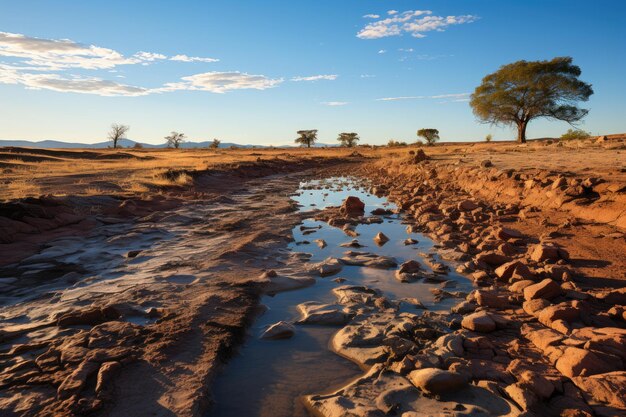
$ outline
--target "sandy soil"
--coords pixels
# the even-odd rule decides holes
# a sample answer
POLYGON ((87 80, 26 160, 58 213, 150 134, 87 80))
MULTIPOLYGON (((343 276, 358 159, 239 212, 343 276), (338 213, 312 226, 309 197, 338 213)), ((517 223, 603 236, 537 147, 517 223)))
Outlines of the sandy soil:
MULTIPOLYGON (((511 297, 510 281, 499 286, 499 266, 515 259, 528 264, 537 278, 553 278, 567 295, 563 302, 585 302, 586 327, 623 329, 626 268, 626 145, 620 140, 601 142, 535 142, 527 144, 446 144, 425 148, 427 160, 420 160, 418 148, 357 148, 358 156, 347 149, 194 151, 53 151, 6 149, 0 151, 4 172, 0 193, 1 267, 0 350, 0 409, 7 415, 119 415, 198 416, 208 407, 210 384, 218 367, 242 340, 268 278, 262 272, 292 262, 278 252, 291 238, 291 229, 302 220, 289 196, 304 178, 357 174, 371 181, 416 220, 414 224, 445 247, 465 252, 471 259, 462 270, 494 294, 472 294, 469 300, 480 310, 496 312, 521 325, 495 336, 507 344, 530 331, 520 323, 543 326, 571 337, 579 321, 535 320, 518 296, 511 297), (527 260, 538 244, 567 250, 558 262, 527 260), (515 301, 517 308, 483 300, 490 295, 515 301)), ((620 374, 612 388, 599 388, 587 379, 576 384, 584 392, 585 413, 618 416, 619 401, 602 397, 608 391, 622 392, 626 378, 620 374)), ((556 352, 547 352, 526 341, 514 351, 538 363, 556 352)), ((623 347, 625 337, 618 329, 610 333, 611 342, 623 347)), ((624 373, 624 364, 615 362, 613 370, 624 373)), ((541 372, 555 372, 549 365, 541 372)))

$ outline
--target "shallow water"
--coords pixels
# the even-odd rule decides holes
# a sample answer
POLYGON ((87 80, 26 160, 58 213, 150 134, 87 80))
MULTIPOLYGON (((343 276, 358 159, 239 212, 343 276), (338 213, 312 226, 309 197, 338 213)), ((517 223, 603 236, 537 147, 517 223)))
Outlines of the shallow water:
MULTIPOLYGON (((300 317, 296 307, 299 303, 310 301, 332 303, 336 300, 330 291, 337 286, 349 284, 363 284, 381 290, 388 298, 397 300, 404 297, 415 297, 431 310, 447 309, 459 300, 449 299, 435 304, 430 288, 440 288, 440 284, 412 283, 401 283, 394 277, 395 269, 385 270, 344 265, 342 272, 330 277, 318 278, 315 285, 302 289, 263 297, 262 302, 268 309, 252 326, 249 339, 216 380, 213 392, 215 403, 205 417, 283 417, 308 415, 299 398, 303 395, 330 391, 363 374, 358 366, 328 350, 329 340, 339 328, 327 326, 297 326, 296 336, 287 340, 263 340, 258 337, 268 326, 280 320, 295 321, 300 317), (346 282, 339 284, 332 280, 339 277, 345 278, 346 282)), ((433 251, 433 241, 420 234, 409 234, 399 215, 385 216, 383 224, 357 225, 359 243, 368 246, 357 250, 395 257, 399 263, 412 259, 421 260, 420 254, 433 251), (381 231, 391 239, 384 246, 377 246, 372 238, 381 231), (403 241, 410 236, 418 241, 417 245, 404 245, 403 241)), ((326 180, 303 183, 295 198, 303 211, 340 205, 347 196, 357 196, 366 204, 366 214, 378 207, 394 209, 385 199, 370 194, 348 178, 333 178, 326 180)), ((338 246, 353 239, 339 229, 311 219, 303 222, 305 227, 320 227, 314 233, 306 234, 298 226, 292 231, 295 241, 289 247, 294 252, 304 252, 312 255, 310 262, 318 262, 330 257, 341 257, 349 248, 338 246), (316 245, 314 239, 324 239, 328 245, 322 249, 316 245)), ((445 278, 457 282, 455 290, 470 291, 471 281, 451 271, 445 278)), ((402 310, 420 313, 413 306, 402 304, 402 310)))

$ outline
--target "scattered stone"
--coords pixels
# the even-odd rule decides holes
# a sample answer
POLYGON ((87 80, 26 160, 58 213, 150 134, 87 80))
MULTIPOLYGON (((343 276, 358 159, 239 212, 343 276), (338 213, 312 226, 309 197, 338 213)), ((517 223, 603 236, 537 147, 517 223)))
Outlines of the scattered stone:
POLYGON ((357 197, 353 196, 349 196, 344 200, 340 209, 340 212, 345 215, 354 216, 364 215, 365 204, 357 197))
POLYGON ((537 262, 550 261, 555 262, 559 260, 569 260, 569 253, 565 250, 553 244, 540 243, 534 247, 530 253, 531 259, 537 262))
POLYGON ((416 370, 409 373, 408 378, 417 388, 426 393, 432 395, 442 395, 451 393, 463 388, 467 385, 467 380, 459 373, 447 371, 436 368, 423 368, 425 369, 416 370))
POLYGON ((464 317, 461 324, 463 328, 473 331, 484 333, 488 333, 493 332, 496 328, 496 323, 489 314, 485 311, 480 311, 475 313, 468 315, 464 317))
POLYGON ((274 324, 273 324, 262 334, 261 338, 266 339, 284 339, 291 338, 295 333, 295 327, 290 323, 284 321, 280 321, 274 324))
POLYGON ((413 245, 418 243, 418 241, 412 238, 408 238, 403 241, 404 245, 413 245))
POLYGON ((549 300, 557 297, 562 294, 562 290, 559 284, 552 280, 548 278, 536 284, 530 285, 524 288, 524 298, 528 301, 536 299, 544 299, 549 300))
POLYGON ((420 278, 421 276, 421 266, 418 261, 413 260, 409 260, 401 264, 399 269, 394 273, 397 279, 402 282, 410 282, 420 278))
POLYGON ((313 241, 318 245, 318 247, 321 249, 325 248, 327 245, 326 241, 322 239, 317 239, 313 241))
POLYGON ((381 232, 379 232, 373 239, 376 243, 377 245, 381 246, 388 242, 390 240, 386 235, 381 232))

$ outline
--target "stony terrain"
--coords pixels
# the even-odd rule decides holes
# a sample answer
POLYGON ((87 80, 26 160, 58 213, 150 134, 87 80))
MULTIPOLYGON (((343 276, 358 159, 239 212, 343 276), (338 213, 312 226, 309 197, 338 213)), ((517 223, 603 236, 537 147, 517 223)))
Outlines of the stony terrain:
MULTIPOLYGON (((104 195, 65 193, 57 177, 58 195, 7 201, 0 206, 1 251, 0 364, 0 409, 7 415, 202 415, 209 405, 210 384, 220 363, 241 343, 263 292, 274 292, 310 284, 310 275, 333 277, 345 265, 395 269, 398 281, 429 280, 442 283, 440 298, 458 298, 458 304, 446 312, 403 313, 374 287, 336 284, 337 305, 300 304, 301 323, 330 323, 340 327, 330 343, 335 352, 361 365, 365 374, 336 391, 306 396, 308 408, 324 416, 431 415, 621 416, 626 414, 626 167, 624 141, 616 140, 596 142, 538 142, 527 144, 447 144, 430 148, 331 149, 280 157, 266 149, 246 162, 185 170, 189 178, 180 184, 151 184, 139 192, 125 190, 104 195), (421 259, 398 264, 391 259, 351 248, 344 258, 315 265, 279 251, 291 240, 291 230, 303 220, 289 196, 303 179, 355 174, 370 184, 372 193, 387 197, 401 208, 408 227, 432 237, 441 253, 474 282, 476 288, 466 296, 445 287, 445 264, 421 259)), ((355 237, 354 228, 384 212, 366 216, 356 200, 318 213, 317 217, 355 237)), ((294 330, 291 323, 278 323, 266 337, 288 337, 294 330)), ((36 186, 53 193, 49 175, 36 186)), ((12 165, 7 175, 24 175, 12 165)))

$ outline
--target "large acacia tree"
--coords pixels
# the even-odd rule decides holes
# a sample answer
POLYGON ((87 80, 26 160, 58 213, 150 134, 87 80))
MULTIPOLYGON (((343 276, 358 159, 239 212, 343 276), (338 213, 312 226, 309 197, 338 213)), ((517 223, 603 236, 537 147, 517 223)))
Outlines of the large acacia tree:
POLYGON ((440 139, 438 130, 433 128, 424 128, 417 131, 417 136, 420 137, 424 138, 428 145, 434 145, 434 143, 440 139))
POLYGON ((526 129, 529 122, 534 119, 543 117, 551 119, 565 121, 571 124, 580 121, 589 111, 576 106, 578 101, 587 101, 593 93, 591 85, 579 80, 581 69, 572 63, 572 57, 558 57, 548 61, 519 61, 503 66, 497 71, 485 77, 472 95, 470 103, 474 113, 481 121, 497 125, 515 125, 518 130, 517 142, 526 143, 526 129))
POLYGON ((350 147, 354 147, 356 144, 360 139, 358 134, 357 133, 349 132, 343 132, 345 133, 340 133, 337 140, 340 142, 341 146, 350 147))
POLYGON ((178 149, 180 146, 185 140, 185 134, 174 131, 172 131, 170 135, 165 137, 168 148, 172 147, 178 149))
POLYGON ((300 136, 299 137, 295 139, 295 142, 301 145, 305 145, 310 148, 316 141, 317 139, 317 134, 318 130, 314 129, 312 130, 301 130, 296 133, 300 136))

